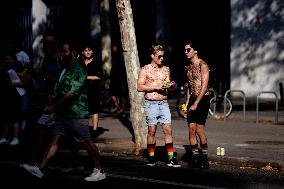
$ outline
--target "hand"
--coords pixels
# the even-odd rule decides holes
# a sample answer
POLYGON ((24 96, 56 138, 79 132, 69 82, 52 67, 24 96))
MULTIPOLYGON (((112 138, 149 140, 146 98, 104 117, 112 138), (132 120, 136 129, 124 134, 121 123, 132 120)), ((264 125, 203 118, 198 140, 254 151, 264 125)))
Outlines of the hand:
POLYGON ((187 118, 187 110, 183 111, 184 116, 183 114, 184 118, 187 118))
POLYGON ((170 82, 162 81, 163 87, 165 89, 173 90, 176 89, 176 83, 173 81, 170 82))
POLYGON ((199 104, 195 103, 191 105, 189 109, 189 111, 192 110, 196 110, 197 109, 197 105, 199 104))

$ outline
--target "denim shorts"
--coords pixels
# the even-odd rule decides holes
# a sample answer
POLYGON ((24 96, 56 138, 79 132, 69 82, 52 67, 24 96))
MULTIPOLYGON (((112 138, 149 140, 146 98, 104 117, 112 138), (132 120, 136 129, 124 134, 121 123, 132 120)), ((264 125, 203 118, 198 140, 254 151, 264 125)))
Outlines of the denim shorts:
POLYGON ((74 136, 79 138, 83 140, 91 140, 91 135, 89 131, 89 119, 66 119, 61 117, 55 116, 55 124, 52 131, 53 135, 74 136))
POLYGON ((144 107, 145 114, 146 118, 146 122, 148 126, 159 125, 171 124, 171 115, 169 107, 167 100, 145 100, 144 107))

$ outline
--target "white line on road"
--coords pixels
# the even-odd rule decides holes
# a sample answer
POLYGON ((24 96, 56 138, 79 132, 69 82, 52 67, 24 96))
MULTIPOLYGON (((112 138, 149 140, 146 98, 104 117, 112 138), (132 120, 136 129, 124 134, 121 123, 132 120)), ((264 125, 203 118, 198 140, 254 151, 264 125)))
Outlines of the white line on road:
POLYGON ((160 180, 145 178, 129 176, 116 174, 108 174, 107 172, 107 176, 110 177, 119 178, 123 179, 136 180, 146 182, 156 183, 160 184, 164 184, 178 186, 194 188, 209 189, 224 189, 220 187, 206 186, 194 184, 189 184, 177 182, 168 181, 160 180))

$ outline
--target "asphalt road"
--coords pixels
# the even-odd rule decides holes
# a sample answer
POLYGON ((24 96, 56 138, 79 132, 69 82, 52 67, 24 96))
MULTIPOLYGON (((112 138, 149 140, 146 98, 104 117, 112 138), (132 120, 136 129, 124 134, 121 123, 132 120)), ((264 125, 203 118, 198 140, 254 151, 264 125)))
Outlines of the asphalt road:
POLYGON ((184 165, 180 168, 173 168, 165 166, 164 162, 160 161, 156 167, 147 167, 145 158, 137 157, 128 157, 116 156, 109 154, 102 154, 102 160, 104 164, 104 168, 107 174, 107 179, 97 182, 87 182, 82 179, 90 173, 90 165, 87 156, 83 155, 82 160, 85 170, 67 169, 68 160, 69 154, 67 153, 56 157, 50 164, 43 179, 38 179, 19 166, 20 162, 6 161, 0 161, 0 167, 1 185, 11 188, 19 187, 32 188, 51 188, 55 187, 78 188, 139 188, 211 188, 260 188, 279 189, 284 187, 284 175, 278 172, 237 167, 211 164, 211 168, 207 170, 194 169, 188 168, 184 165))

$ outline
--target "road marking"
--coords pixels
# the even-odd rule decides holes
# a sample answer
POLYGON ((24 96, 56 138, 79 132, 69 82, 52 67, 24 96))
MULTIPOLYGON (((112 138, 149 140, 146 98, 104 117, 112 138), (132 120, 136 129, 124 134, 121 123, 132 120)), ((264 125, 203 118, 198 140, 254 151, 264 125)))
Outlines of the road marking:
POLYGON ((244 147, 249 146, 249 144, 235 144, 235 146, 244 147))
POLYGON ((178 186, 193 188, 210 189, 225 189, 220 187, 206 186, 194 184, 189 184, 177 182, 168 181, 160 180, 145 178, 129 176, 116 174, 111 174, 107 173, 108 178, 109 177, 125 179, 135 180, 139 181, 155 183, 161 184, 165 184, 169 185, 178 186))

